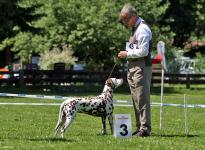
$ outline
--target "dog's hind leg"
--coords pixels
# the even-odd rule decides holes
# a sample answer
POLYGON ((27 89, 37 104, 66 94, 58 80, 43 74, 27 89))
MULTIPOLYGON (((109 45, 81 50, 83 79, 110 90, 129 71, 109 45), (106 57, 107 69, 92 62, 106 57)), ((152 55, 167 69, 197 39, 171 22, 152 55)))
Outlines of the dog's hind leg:
POLYGON ((71 124, 74 120, 74 116, 73 116, 70 115, 66 117, 64 125, 61 129, 61 135, 63 139, 64 137, 64 133, 66 130, 71 124))
POLYGON ((54 130, 55 134, 54 132, 54 137, 56 137, 59 129, 62 124, 61 122, 58 122, 54 130))
POLYGON ((57 135, 58 131, 61 126, 63 126, 64 122, 65 124, 66 116, 61 116, 63 117, 59 118, 58 122, 55 128, 55 138, 57 135))
POLYGON ((108 119, 111 131, 111 134, 113 134, 113 117, 111 112, 109 115, 108 113, 108 119))
POLYGON ((55 134, 54 133, 55 138, 59 129, 65 122, 66 115, 63 111, 63 106, 60 107, 60 108, 58 121, 54 130, 55 134))
POLYGON ((106 134, 106 116, 105 115, 101 117, 102 121, 102 134, 106 134))

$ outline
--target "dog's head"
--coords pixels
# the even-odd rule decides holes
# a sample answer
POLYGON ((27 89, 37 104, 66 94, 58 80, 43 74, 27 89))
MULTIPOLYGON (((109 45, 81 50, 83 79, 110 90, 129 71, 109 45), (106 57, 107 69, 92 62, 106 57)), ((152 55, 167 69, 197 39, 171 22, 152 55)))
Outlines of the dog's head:
POLYGON ((114 78, 110 78, 108 79, 107 79, 105 84, 113 89, 114 89, 122 85, 123 81, 122 77, 121 79, 114 78))

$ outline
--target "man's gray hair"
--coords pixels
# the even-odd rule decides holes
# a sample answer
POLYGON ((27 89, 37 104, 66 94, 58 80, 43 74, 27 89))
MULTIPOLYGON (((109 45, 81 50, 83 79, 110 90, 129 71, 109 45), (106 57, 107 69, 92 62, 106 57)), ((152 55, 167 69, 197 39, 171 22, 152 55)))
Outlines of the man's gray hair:
POLYGON ((127 14, 129 18, 130 17, 134 15, 135 16, 137 16, 137 12, 134 6, 133 6, 129 3, 127 4, 125 4, 121 11, 120 16, 121 19, 124 15, 125 17, 125 14, 127 14))

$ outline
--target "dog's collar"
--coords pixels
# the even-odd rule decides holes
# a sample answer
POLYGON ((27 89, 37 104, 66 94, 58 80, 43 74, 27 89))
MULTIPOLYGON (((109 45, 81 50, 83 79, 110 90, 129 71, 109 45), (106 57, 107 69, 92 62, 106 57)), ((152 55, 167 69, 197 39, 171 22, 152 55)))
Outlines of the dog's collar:
POLYGON ((112 80, 112 83, 111 88, 114 89, 115 89, 115 85, 112 80))

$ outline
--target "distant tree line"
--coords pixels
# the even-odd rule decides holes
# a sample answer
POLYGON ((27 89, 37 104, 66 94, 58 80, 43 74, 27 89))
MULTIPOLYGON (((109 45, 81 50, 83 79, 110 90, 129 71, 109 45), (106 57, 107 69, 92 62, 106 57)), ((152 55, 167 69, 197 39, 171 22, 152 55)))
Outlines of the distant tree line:
POLYGON ((204 37, 205 28, 203 28, 205 22, 204 9, 204 1, 200 0, 193 1, 189 0, 161 0, 157 1, 151 0, 142 1, 130 0, 132 1, 122 0, 88 0, 34 0, 0 0, 0 50, 5 51, 11 51, 15 54, 15 58, 20 59, 23 63, 28 63, 32 54, 38 53, 40 55, 44 54, 48 51, 57 48, 63 50, 64 46, 71 47, 67 50, 73 51, 73 57, 78 58, 78 61, 84 61, 89 69, 102 70, 107 70, 111 68, 115 60, 115 57, 118 51, 124 49, 130 31, 119 22, 119 12, 125 3, 130 2, 135 5, 141 17, 145 19, 152 29, 153 35, 153 51, 155 54, 156 44, 159 40, 163 40, 169 48, 176 46, 182 48, 186 42, 193 38, 199 39, 204 37))

